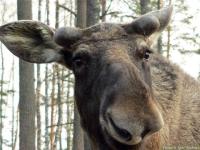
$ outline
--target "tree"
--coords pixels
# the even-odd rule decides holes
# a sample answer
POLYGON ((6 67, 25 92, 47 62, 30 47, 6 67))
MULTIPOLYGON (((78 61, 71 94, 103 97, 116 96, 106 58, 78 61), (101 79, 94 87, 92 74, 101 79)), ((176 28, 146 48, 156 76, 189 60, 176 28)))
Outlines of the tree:
MULTIPOLYGON (((20 59, 19 64, 19 108, 20 114, 19 119, 20 123, 20 127, 19 149, 21 150, 35 150, 35 111, 36 109, 34 89, 34 65, 26 62, 20 59)), ((32 19, 32 1, 30 0, 17 0, 17 10, 18 18, 19 20, 26 19, 32 19)))
POLYGON ((50 148, 51 150, 55 150, 55 146, 54 143, 55 139, 54 136, 55 138, 55 133, 54 129, 55 129, 54 123, 55 117, 55 106, 56 102, 55 93, 56 77, 55 72, 56 74, 55 69, 55 63, 53 66, 53 70, 52 74, 53 72, 52 80, 52 84, 51 99, 51 122, 50 137, 50 148))
MULTIPOLYGON (((61 93, 61 83, 60 70, 58 65, 56 63, 55 68, 56 75, 57 81, 57 101, 58 113, 57 128, 55 134, 55 142, 54 140, 55 150, 57 146, 57 143, 61 135, 60 132, 61 134, 61 125, 63 112, 62 114, 62 109, 61 98, 62 100, 61 93)), ((59 26, 59 0, 56 0, 56 20, 55 27, 58 28, 59 26)), ((62 143, 60 140, 59 145, 59 149, 62 150, 62 143)))
MULTIPOLYGON (((100 5, 99 0, 87 0, 87 16, 86 20, 87 20, 86 22, 87 26, 91 26, 99 22, 100 14, 100 5)), ((84 150, 89 150, 91 149, 90 146, 89 140, 87 135, 85 133, 84 138, 84 150)))
MULTIPOLYGON (((99 19, 100 9, 100 5, 98 0, 77 0, 77 26, 81 28, 85 28, 86 26, 90 26, 95 24, 98 23, 99 19)), ((87 135, 84 135, 80 125, 80 118, 75 104, 74 121, 74 133, 73 146, 73 150, 83 150, 81 149, 89 150, 90 148, 87 135)))
MULTIPOLYGON (((48 72, 49 68, 48 70, 48 64, 46 64, 45 67, 45 101, 44 99, 45 107, 45 150, 49 150, 49 132, 48 128, 49 122, 49 111, 48 107, 49 103, 49 95, 48 91, 49 85, 48 72)), ((46 10, 47 14, 46 12, 47 25, 49 25, 50 21, 49 20, 49 0, 46 0, 46 10)))
MULTIPOLYGON (((80 124, 80 117, 78 113, 78 111, 75 103, 74 108, 74 126, 73 143, 73 150, 83 150, 84 144, 84 136, 83 131, 80 124)), ((87 23, 87 0, 77 0, 77 26, 81 28, 85 28, 87 23)))
POLYGON ((3 103, 4 99, 3 97, 5 96, 4 89, 4 65, 5 67, 4 63, 4 59, 3 52, 2 44, 0 45, 1 49, 0 47, 1 51, 0 49, 1 55, 1 70, 2 68, 0 83, 0 150, 2 150, 3 144, 3 137, 2 135, 3 123, 2 119, 3 115, 3 103))
POLYGON ((99 0, 87 0, 87 20, 86 18, 87 22, 87 26, 90 26, 95 24, 99 22, 100 9, 100 5, 99 0))
POLYGON ((150 11, 151 11, 150 6, 150 0, 140 0, 140 6, 141 14, 144 14, 150 11))
MULTIPOLYGON (((3 127, 3 105, 5 102, 4 98, 7 94, 6 92, 5 94, 4 87, 5 82, 4 79, 4 69, 5 71, 4 57, 2 43, 0 43, 0 47, 1 59, 1 72, 0 87, 0 150, 4 149, 3 148, 3 137, 2 133, 3 127)), ((4 19, 5 14, 6 10, 6 4, 3 0, 1 3, 2 6, 3 4, 3 9, 1 17, 2 22, 4 23, 5 20, 4 19)))
MULTIPOLYGON (((41 122, 40 107, 40 101, 41 97, 40 99, 41 91, 41 81, 40 68, 40 64, 37 64, 37 80, 36 95, 36 101, 37 113, 36 111, 37 115, 37 150, 41 150, 41 122)), ((39 0, 38 3, 38 20, 41 21, 41 6, 42 0, 39 0)))
MULTIPOLYGON (((163 53, 162 52, 162 37, 161 35, 158 39, 157 44, 157 49, 159 54, 163 53)), ((158 0, 157 5, 158 10, 162 8, 163 6, 163 0, 158 0)))
MULTIPOLYGON (((167 56, 168 60, 170 56, 171 42, 171 29, 172 31, 170 24, 167 28, 167 56)), ((171 0, 169 0, 169 5, 171 5, 171 0)))

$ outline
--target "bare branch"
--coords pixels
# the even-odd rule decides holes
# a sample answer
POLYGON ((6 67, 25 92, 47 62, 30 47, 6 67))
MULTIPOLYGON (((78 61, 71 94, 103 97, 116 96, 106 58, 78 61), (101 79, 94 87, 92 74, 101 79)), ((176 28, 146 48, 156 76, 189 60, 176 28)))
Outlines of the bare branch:
POLYGON ((71 124, 72 126, 73 122, 67 122, 69 123, 56 124, 48 126, 46 127, 49 128, 59 126, 63 126, 71 124))
POLYGON ((196 50, 180 50, 178 51, 182 54, 192 54, 190 53, 200 54, 200 49, 196 50))
POLYGON ((58 6, 66 10, 72 14, 76 17, 77 17, 77 14, 75 12, 63 5, 59 4, 58 6))
POLYGON ((105 17, 107 14, 108 16, 108 11, 109 11, 113 0, 111 0, 110 3, 105 11, 99 18, 101 19, 105 17))

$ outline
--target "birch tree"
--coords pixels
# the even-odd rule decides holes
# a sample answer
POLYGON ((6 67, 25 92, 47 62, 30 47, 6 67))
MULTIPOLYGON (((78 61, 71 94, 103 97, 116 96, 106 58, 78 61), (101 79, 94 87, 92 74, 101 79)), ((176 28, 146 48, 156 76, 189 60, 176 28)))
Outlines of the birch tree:
MULTIPOLYGON (((19 117, 20 125, 19 129, 20 127, 19 149, 22 150, 35 150, 35 111, 36 109, 34 89, 34 65, 26 62, 20 59, 19 64, 19 111, 20 115, 19 117)), ((17 0, 17 11, 18 19, 21 20, 32 19, 32 0, 17 0)))

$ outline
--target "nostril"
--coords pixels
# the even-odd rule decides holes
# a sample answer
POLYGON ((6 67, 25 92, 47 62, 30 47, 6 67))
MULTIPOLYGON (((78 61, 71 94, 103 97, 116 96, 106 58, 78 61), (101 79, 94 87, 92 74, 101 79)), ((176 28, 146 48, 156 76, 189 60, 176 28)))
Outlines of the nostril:
POLYGON ((141 137, 143 138, 149 133, 150 133, 151 130, 148 128, 147 128, 142 132, 141 137))
POLYGON ((127 141, 130 141, 132 139, 132 135, 126 130, 118 127, 110 116, 109 114, 108 117, 109 121, 114 129, 120 137, 127 141))

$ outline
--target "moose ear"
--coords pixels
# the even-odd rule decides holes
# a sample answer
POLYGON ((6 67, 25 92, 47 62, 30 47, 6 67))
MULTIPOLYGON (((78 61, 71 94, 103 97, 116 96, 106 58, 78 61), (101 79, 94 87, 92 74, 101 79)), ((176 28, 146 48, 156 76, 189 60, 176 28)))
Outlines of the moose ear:
POLYGON ((61 54, 60 49, 61 51, 61 47, 54 42, 53 37, 54 33, 53 30, 46 25, 40 22, 34 21, 17 21, 1 26, 0 27, 0 40, 13 54, 26 61, 33 63, 44 63, 57 62, 61 62, 63 58, 63 54, 61 54))
POLYGON ((151 12, 144 15, 138 18, 131 23, 129 24, 122 25, 122 26, 128 34, 132 34, 134 33, 142 35, 149 37, 157 35, 159 35, 159 33, 163 31, 168 24, 170 20, 173 8, 171 5, 170 7, 164 8, 158 11, 151 12))

